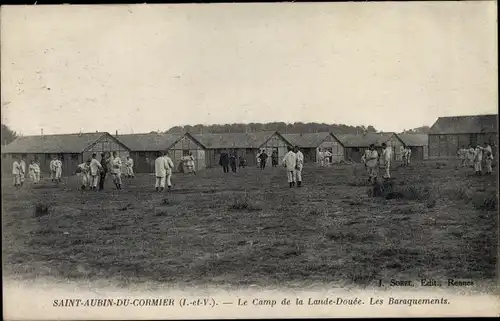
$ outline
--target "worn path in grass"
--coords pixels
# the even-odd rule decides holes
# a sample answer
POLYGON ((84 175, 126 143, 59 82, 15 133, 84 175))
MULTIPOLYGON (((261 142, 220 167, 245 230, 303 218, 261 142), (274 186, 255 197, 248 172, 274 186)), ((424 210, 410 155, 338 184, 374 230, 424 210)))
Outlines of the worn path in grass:
POLYGON ((379 278, 416 279, 420 277, 490 279, 495 277, 498 210, 480 209, 476 195, 497 192, 496 175, 485 177, 470 177, 471 169, 461 169, 450 163, 427 162, 393 170, 395 186, 401 190, 410 189, 417 197, 423 189, 431 190, 432 200, 427 196, 390 200, 368 197, 362 166, 342 165, 327 168, 305 167, 303 188, 288 189, 283 168, 268 168, 264 171, 251 167, 236 173, 223 174, 220 169, 209 169, 196 175, 174 174, 175 191, 161 195, 153 192, 154 176, 142 174, 133 180, 125 180, 123 191, 115 191, 109 181, 104 192, 79 191, 77 177, 67 178, 57 187, 45 179, 39 186, 28 185, 19 190, 12 190, 9 178, 2 179, 4 276, 14 278, 48 277, 93 280, 111 279, 120 284, 143 282, 165 282, 191 285, 210 284, 243 285, 278 285, 333 282, 342 285, 354 284, 363 286, 376 283, 379 278), (50 204, 49 215, 34 217, 34 205, 43 202, 50 204))

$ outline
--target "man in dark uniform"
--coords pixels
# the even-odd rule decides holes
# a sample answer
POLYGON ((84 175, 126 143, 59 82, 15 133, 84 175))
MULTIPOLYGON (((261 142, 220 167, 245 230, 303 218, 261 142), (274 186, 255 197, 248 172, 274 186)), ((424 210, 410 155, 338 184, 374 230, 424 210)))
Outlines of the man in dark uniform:
POLYGON ((102 167, 102 171, 100 173, 99 186, 99 190, 103 190, 105 181, 106 175, 108 171, 108 160, 106 157, 105 153, 101 153, 101 158, 100 162, 102 167))
POLYGON ((233 150, 230 156, 230 164, 232 172, 236 173, 237 163, 237 155, 235 150, 233 150))
POLYGON ((265 150, 262 150, 262 152, 259 157, 260 161, 260 167, 263 171, 265 168, 265 167, 267 160, 268 156, 265 150))
POLYGON ((227 152, 227 151, 224 150, 220 155, 220 159, 219 163, 223 168, 224 173, 228 173, 229 171, 229 156, 227 152))
POLYGON ((278 165, 278 153, 275 149, 272 153, 271 157, 272 159, 272 167, 277 167, 278 165))

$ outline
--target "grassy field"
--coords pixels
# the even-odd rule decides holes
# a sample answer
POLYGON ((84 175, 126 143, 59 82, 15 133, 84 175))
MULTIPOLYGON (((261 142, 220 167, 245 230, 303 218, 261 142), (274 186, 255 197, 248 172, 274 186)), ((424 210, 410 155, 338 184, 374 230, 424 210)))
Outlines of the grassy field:
POLYGON ((57 187, 45 179, 39 186, 26 185, 20 190, 14 190, 8 177, 2 178, 4 277, 30 279, 46 277, 93 280, 109 279, 121 285, 145 282, 160 282, 190 285, 231 285, 282 286, 313 283, 334 283, 340 286, 365 286, 375 284, 377 279, 398 278, 402 279, 455 277, 482 280, 494 279, 496 274, 498 214, 496 167, 492 176, 472 177, 472 169, 462 169, 449 162, 425 162, 406 168, 393 168, 394 186, 400 197, 395 199, 370 196, 361 165, 339 165, 328 168, 306 167, 304 171, 304 187, 289 190, 283 168, 268 168, 264 171, 251 167, 236 173, 225 174, 218 168, 200 172, 196 177, 183 174, 173 175, 174 192, 160 194, 154 193, 154 177, 144 174, 131 181, 126 180, 122 191, 115 191, 109 181, 104 192, 79 191, 77 177, 65 178, 63 184, 57 187), (36 204, 49 204, 48 215, 35 216, 36 204))

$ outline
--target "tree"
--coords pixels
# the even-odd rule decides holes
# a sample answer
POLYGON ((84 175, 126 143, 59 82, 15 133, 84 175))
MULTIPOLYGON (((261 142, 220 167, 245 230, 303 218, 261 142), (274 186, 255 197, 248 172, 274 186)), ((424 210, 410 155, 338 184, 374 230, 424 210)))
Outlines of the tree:
POLYGON ((2 144, 8 144, 18 137, 17 133, 9 128, 7 125, 3 124, 1 124, 1 136, 2 144))

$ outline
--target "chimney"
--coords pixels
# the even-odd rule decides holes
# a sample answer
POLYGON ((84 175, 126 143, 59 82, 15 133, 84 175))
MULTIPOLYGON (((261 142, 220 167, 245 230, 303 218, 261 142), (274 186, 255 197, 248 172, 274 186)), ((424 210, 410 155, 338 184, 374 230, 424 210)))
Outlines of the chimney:
POLYGON ((41 128, 41 136, 43 137, 44 136, 43 132, 43 128, 41 128))
POLYGON ((118 136, 118 130, 116 130, 115 135, 116 136, 118 136))

